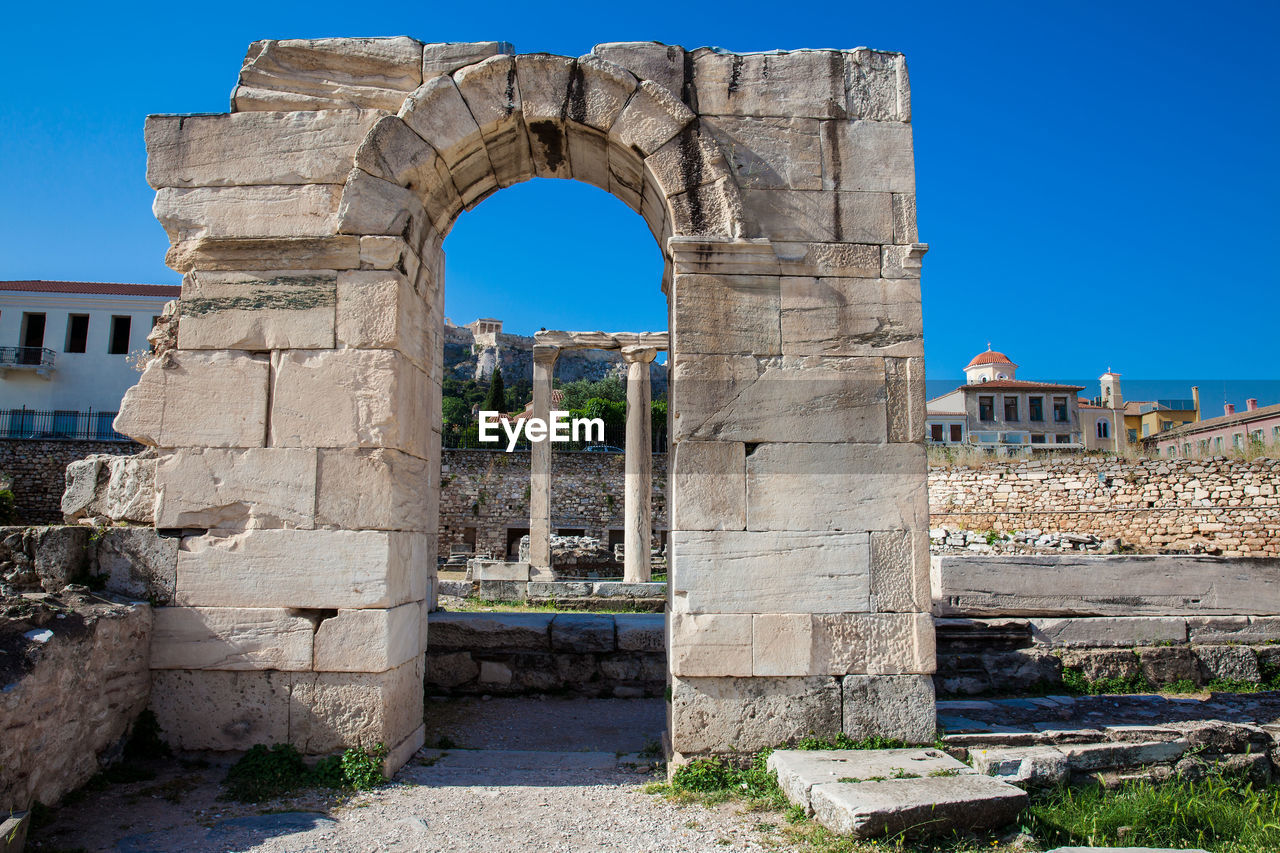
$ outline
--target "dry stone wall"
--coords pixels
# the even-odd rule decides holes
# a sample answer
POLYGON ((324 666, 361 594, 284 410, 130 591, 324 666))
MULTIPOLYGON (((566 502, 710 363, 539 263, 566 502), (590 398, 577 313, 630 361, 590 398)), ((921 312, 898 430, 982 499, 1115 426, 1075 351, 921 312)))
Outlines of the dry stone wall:
MULTIPOLYGON (((444 450, 442 455, 439 536, 439 554, 448 556, 451 545, 463 543, 474 530, 476 551, 502 558, 507 552, 509 528, 529 528, 530 454, 495 451, 444 450)), ((608 531, 623 529, 623 454, 583 453, 553 453, 552 458, 552 529, 583 529, 589 535, 608 543, 608 531)), ((653 455, 654 530, 667 530, 666 454, 653 455)))
POLYGON ((1227 556, 1274 556, 1280 553, 1280 460, 1262 458, 1248 462, 1219 457, 1197 459, 1123 460, 1115 457, 1088 456, 1069 459, 1004 461, 975 468, 929 468, 930 525, 1001 531, 1030 530, 1088 533, 1104 538, 1120 537, 1127 543, 1151 549, 1202 550, 1227 556))
POLYGON ((0 472, 12 478, 17 516, 14 523, 33 524, 58 524, 64 519, 60 503, 64 488, 65 469, 69 464, 94 454, 121 456, 137 453, 143 448, 134 442, 100 441, 12 439, 0 439, 0 472))

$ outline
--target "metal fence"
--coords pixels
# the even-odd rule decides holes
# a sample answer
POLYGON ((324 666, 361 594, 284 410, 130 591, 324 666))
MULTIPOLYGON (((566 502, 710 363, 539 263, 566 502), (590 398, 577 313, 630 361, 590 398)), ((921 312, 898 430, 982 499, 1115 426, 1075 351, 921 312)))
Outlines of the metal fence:
POLYGON ((118 412, 61 410, 47 411, 28 409, 24 408, 0 412, 0 437, 14 439, 59 439, 76 440, 131 441, 132 439, 115 431, 111 426, 118 412))
POLYGON ((39 347, 0 347, 0 366, 25 366, 50 368, 54 366, 56 354, 53 350, 39 347))

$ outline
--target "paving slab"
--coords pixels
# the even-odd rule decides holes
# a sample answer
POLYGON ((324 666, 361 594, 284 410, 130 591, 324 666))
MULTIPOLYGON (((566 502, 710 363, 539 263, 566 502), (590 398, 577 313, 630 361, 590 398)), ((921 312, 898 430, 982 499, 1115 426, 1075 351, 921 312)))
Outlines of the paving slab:
POLYGON ((809 791, 816 785, 847 780, 865 780, 916 777, 926 777, 930 774, 945 775, 971 775, 978 771, 937 749, 894 749, 887 750, 775 750, 768 759, 767 767, 777 773, 779 785, 792 803, 804 805, 808 813, 813 814, 809 791))
MULTIPOLYGON (((1207 853, 1201 849, 1126 847, 1124 848, 1108 848, 1109 853, 1207 853)), ((1090 847, 1061 847, 1046 852, 1049 853, 1097 853, 1098 848, 1090 847)))
POLYGON ((990 777, 977 774, 853 783, 827 783, 814 786, 810 795, 816 820, 834 832, 866 838, 900 834, 910 836, 946 834, 956 829, 979 830, 999 828, 1011 823, 1028 802, 1028 794, 1018 788, 990 777))

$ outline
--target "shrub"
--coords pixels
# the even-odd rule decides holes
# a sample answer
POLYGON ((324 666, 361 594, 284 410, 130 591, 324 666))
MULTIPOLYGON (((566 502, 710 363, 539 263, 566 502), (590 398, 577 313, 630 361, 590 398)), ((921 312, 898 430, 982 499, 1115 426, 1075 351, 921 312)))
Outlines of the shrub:
POLYGON ((269 748, 262 745, 253 746, 229 771, 224 781, 227 798, 248 802, 255 802, 289 795, 303 788, 316 787, 362 791, 372 789, 385 782, 381 767, 387 753, 386 745, 380 743, 369 751, 359 747, 350 748, 341 755, 324 758, 311 768, 307 767, 302 757, 291 744, 277 744, 269 748))

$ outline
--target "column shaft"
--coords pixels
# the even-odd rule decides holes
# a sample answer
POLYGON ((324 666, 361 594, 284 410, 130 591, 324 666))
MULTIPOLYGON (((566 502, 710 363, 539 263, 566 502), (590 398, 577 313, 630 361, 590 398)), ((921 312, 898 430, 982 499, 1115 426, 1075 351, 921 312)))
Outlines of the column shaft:
MULTIPOLYGON (((530 521, 530 568, 550 570, 551 565, 551 460, 552 446, 550 440, 531 442, 530 521)), ((560 349, 554 346, 534 345, 533 383, 533 417, 549 423, 554 367, 560 349)))
POLYGON ((632 583, 649 582, 651 575, 652 509, 651 499, 652 475, 650 363, 656 355, 656 350, 637 347, 623 348, 623 359, 628 363, 627 388, 624 499, 624 582, 632 583))

